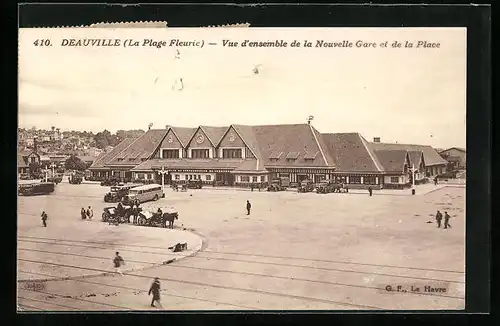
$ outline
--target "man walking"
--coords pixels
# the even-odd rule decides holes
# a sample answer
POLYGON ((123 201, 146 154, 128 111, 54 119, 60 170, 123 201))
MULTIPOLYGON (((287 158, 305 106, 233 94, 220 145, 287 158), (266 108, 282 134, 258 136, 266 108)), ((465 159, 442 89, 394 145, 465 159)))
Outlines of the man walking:
POLYGON ((368 189, 369 193, 370 198, 372 195, 372 188, 371 185, 368 189))
POLYGON ((438 179, 436 175, 434 178, 434 184, 437 185, 438 183, 438 179))
POLYGON ((247 215, 250 215, 251 206, 251 202, 250 204, 249 200, 247 200, 246 208, 247 210, 247 215))
POLYGON ((444 220, 444 229, 447 229, 448 227, 451 228, 451 225, 449 223, 449 219, 451 218, 449 214, 445 211, 444 220))
POLYGON ((151 286, 148 295, 154 294, 151 302, 151 307, 155 307, 154 302, 156 301, 162 308, 160 301, 160 289, 161 291, 160 281, 158 277, 155 277, 154 281, 151 286))
POLYGON ((91 206, 88 206, 88 208, 86 212, 86 214, 89 220, 91 220, 93 216, 93 209, 92 211, 91 206))
POLYGON ((125 263, 123 259, 119 254, 119 252, 116 252, 115 258, 113 260, 115 271, 117 273, 123 276, 122 272, 121 271, 121 265, 124 265, 125 263))
POLYGON ((436 214, 436 217, 435 218, 437 223, 437 227, 440 228, 441 226, 442 215, 440 211, 438 210, 436 214))
POLYGON ((41 219, 43 224, 43 227, 47 227, 46 220, 47 222, 48 217, 46 213, 45 212, 44 210, 41 215, 41 219))

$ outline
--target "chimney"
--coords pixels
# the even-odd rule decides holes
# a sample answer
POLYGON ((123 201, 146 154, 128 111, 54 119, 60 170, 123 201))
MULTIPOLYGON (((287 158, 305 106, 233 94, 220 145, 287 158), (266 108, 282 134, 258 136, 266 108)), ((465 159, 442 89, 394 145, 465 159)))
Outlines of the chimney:
POLYGON ((380 139, 381 141, 380 137, 374 137, 373 140, 374 143, 380 143, 380 139))
POLYGON ((307 120, 308 121, 308 125, 310 125, 312 120, 315 118, 311 115, 310 115, 307 120))
POLYGON ((37 142, 37 138, 35 135, 33 142, 33 152, 36 153, 37 153, 37 148, 38 150, 37 145, 38 145, 37 142))

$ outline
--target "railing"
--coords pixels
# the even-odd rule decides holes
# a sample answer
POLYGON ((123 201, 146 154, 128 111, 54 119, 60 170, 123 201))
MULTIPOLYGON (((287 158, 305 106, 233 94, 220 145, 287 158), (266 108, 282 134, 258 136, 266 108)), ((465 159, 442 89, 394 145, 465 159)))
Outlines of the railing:
POLYGON ((451 179, 440 179, 438 180, 438 184, 442 184, 457 185, 465 185, 466 183, 466 179, 461 178, 453 179, 449 178, 451 179))

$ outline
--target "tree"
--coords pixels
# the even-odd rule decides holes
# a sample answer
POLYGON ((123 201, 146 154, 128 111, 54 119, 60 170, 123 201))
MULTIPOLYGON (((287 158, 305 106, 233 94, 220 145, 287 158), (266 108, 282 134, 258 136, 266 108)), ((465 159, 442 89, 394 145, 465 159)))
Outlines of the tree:
POLYGON ((105 130, 102 132, 97 133, 94 137, 94 141, 96 142, 96 147, 100 149, 103 149, 110 145, 110 143, 111 133, 107 130, 105 130))
POLYGON ((84 171, 87 167, 86 163, 84 162, 79 158, 75 155, 71 155, 65 162, 65 169, 69 170, 73 170, 84 171))

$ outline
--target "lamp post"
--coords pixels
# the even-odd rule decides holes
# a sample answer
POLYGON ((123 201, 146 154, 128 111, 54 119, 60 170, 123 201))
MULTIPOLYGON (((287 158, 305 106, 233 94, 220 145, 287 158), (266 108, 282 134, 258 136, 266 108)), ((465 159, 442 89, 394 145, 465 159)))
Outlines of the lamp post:
POLYGON ((161 175, 162 187, 162 191, 164 194, 164 175, 168 173, 169 172, 164 169, 164 166, 161 167, 163 168, 159 171, 157 172, 161 175))
POLYGON ((52 177, 56 176, 55 175, 54 168, 57 166, 52 162, 50 166, 49 166, 52 170, 52 177))
POLYGON ((415 168, 413 163, 411 168, 412 176, 412 195, 416 194, 415 193, 415 168))

